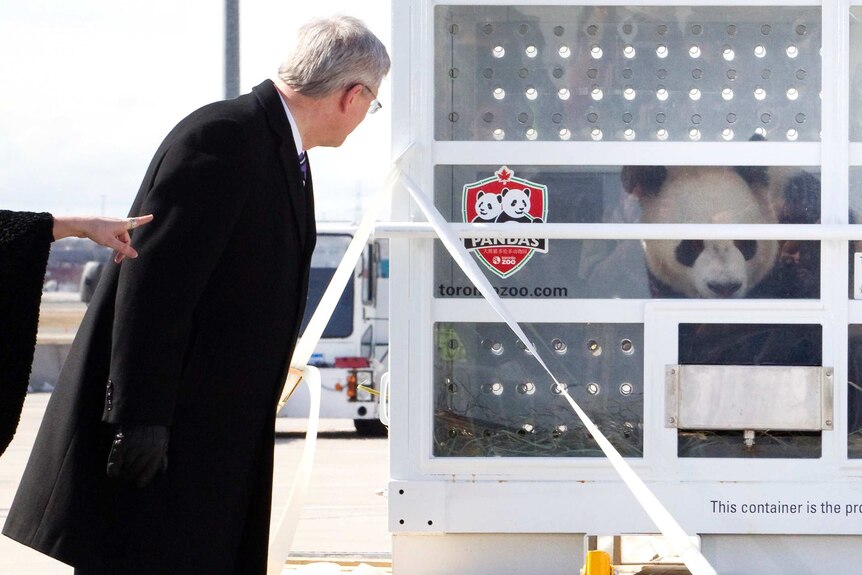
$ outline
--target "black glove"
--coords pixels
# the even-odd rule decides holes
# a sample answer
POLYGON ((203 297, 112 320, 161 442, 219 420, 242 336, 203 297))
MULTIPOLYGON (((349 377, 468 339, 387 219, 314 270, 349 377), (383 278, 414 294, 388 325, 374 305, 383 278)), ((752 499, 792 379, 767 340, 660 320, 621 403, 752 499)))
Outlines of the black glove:
POLYGON ((167 427, 155 425, 142 425, 124 426, 117 426, 107 464, 107 474, 110 478, 117 479, 131 483, 138 487, 144 487, 150 484, 158 472, 164 472, 167 467, 167 458, 169 431, 167 427))

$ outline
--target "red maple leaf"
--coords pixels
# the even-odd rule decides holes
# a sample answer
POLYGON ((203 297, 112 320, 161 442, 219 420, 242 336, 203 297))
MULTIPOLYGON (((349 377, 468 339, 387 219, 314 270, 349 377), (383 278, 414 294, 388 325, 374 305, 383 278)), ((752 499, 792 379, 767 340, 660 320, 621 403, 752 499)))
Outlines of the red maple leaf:
POLYGON ((509 170, 504 166, 500 170, 496 172, 496 176, 497 176, 499 181, 506 182, 513 176, 513 172, 509 170))

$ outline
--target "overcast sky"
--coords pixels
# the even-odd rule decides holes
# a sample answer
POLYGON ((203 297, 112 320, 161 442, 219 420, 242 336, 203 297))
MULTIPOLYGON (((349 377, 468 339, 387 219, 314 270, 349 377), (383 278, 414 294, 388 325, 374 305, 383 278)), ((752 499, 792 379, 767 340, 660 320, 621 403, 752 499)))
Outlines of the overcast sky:
MULTIPOLYGON (((173 125, 198 106, 223 98, 223 0, 150 0, 146 2, 119 2, 115 0, 29 0, 0 2, 0 209, 48 211, 58 214, 104 213, 125 216, 155 149, 173 125)), ((241 92, 247 92, 265 78, 273 77, 297 27, 311 17, 343 13, 360 17, 391 50, 390 0, 315 0, 309 3, 292 0, 240 0, 241 92)), ((318 220, 355 219, 360 199, 374 191, 384 180, 390 161, 389 80, 385 80, 379 96, 384 110, 367 118, 340 149, 314 149, 309 153, 314 170, 318 220)))

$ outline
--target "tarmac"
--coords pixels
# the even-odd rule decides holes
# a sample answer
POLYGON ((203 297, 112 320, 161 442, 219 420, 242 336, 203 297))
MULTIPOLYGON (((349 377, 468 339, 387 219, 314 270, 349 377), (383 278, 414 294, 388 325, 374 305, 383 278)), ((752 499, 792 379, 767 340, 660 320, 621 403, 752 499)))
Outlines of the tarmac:
MULTIPOLYGON (((386 487, 388 480, 388 440, 360 438, 355 434, 351 420, 322 420, 312 481, 298 525, 290 557, 282 574, 321 575, 351 574, 356 575, 381 575, 391 573, 391 540, 387 525, 386 487)), ((4 522, 31 450, 49 398, 50 393, 29 393, 16 437, 0 460, 0 523, 4 522)), ((279 419, 277 425, 276 458, 272 517, 278 521, 291 488, 304 442, 305 419, 279 419)), ((0 535, 0 575, 72 575, 74 569, 0 535)))

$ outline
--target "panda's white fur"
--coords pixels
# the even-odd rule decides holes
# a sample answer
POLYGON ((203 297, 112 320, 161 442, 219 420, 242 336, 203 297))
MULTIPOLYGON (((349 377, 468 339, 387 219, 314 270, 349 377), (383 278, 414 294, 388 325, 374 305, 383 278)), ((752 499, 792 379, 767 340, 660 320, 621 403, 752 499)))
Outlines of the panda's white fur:
MULTIPOLYGON (((746 172, 727 167, 678 167, 656 168, 628 167, 623 179, 628 191, 639 197, 642 223, 702 223, 706 224, 741 223, 746 224, 777 223, 779 210, 774 203, 778 193, 770 183, 766 170, 746 172), (645 175, 637 170, 665 170, 645 175)), ((685 296, 707 298, 742 298, 772 271, 780 249, 777 241, 687 240, 650 240, 643 243, 647 266, 654 278, 685 296)), ((775 185, 784 185, 776 180, 775 185)))
POLYGON ((502 213, 502 206, 497 195, 492 193, 486 193, 480 190, 477 195, 474 206, 477 216, 470 222, 482 222, 480 221, 494 222, 498 216, 502 213))

